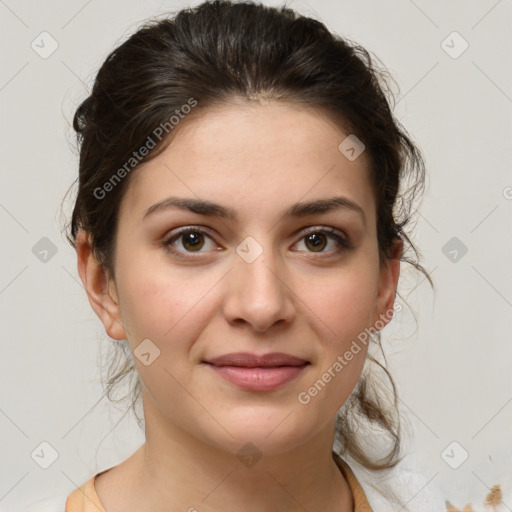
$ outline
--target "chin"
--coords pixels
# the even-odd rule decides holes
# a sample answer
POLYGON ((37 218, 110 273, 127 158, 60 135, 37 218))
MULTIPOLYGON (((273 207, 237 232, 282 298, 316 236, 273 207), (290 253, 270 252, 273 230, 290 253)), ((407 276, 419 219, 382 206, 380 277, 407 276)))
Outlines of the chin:
POLYGON ((273 410, 266 413, 261 409, 253 410, 252 413, 244 417, 242 413, 238 413, 237 418, 219 418, 219 422, 226 427, 231 436, 223 430, 221 438, 215 437, 212 441, 217 447, 237 456, 249 455, 262 456, 275 456, 290 452, 314 436, 316 430, 313 424, 310 430, 304 419, 294 418, 294 412, 282 410, 277 413, 273 410))

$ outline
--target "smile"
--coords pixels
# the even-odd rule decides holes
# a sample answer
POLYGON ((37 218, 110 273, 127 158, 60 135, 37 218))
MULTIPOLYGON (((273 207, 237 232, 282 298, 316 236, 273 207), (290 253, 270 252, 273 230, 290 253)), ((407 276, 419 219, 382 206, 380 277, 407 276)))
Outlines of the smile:
POLYGON ((300 375, 310 363, 303 359, 286 354, 278 353, 268 354, 260 356, 246 353, 229 354, 204 361, 213 372, 220 377, 242 389, 250 391, 269 391, 280 388, 300 375))

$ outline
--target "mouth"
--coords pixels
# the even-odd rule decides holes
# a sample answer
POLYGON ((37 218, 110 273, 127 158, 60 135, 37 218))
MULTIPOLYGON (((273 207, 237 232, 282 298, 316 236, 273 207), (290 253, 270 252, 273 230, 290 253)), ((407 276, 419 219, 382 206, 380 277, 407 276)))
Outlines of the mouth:
POLYGON ((304 359, 284 353, 274 353, 262 355, 258 355, 247 353, 233 353, 203 361, 215 374, 239 388, 250 391, 269 391, 280 388, 300 375, 311 362, 304 359))

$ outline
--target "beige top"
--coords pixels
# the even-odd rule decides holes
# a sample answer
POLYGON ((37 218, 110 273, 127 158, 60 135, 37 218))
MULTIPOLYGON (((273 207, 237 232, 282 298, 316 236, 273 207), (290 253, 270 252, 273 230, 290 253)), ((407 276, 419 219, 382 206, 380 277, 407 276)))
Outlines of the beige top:
MULTIPOLYGON (((106 470, 95 475, 85 483, 70 494, 66 502, 65 512, 106 512, 100 501, 95 489, 95 480, 98 475, 107 471, 106 470)), ((334 459, 339 467, 347 482, 352 493, 354 504, 353 512, 373 512, 364 491, 358 481, 348 464, 340 457, 334 454, 334 459)))

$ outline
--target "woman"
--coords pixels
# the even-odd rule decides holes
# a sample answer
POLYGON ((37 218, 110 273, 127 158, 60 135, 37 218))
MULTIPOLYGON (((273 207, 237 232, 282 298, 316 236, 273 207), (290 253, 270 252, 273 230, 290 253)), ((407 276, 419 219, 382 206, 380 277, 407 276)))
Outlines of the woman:
POLYGON ((404 230, 415 195, 423 185, 424 167, 420 152, 391 113, 384 77, 364 49, 330 33, 322 23, 285 9, 217 1, 179 12, 175 18, 149 23, 111 53, 99 71, 91 94, 79 107, 73 120, 80 145, 79 188, 68 237, 77 251, 79 273, 91 304, 110 337, 124 345, 131 355, 113 383, 136 371, 133 406, 142 398, 146 442, 126 461, 91 478, 67 498, 66 512, 95 510, 131 512, 265 510, 368 511, 373 507, 346 460, 350 458, 376 473, 399 463, 400 429, 393 379, 368 352, 370 343, 380 344, 379 331, 392 319, 401 261, 407 261, 424 273, 419 262, 405 255, 412 246, 404 230), (368 422, 381 428, 391 437, 386 455, 378 458, 370 453, 368 422), (387 374, 393 392, 390 398, 363 370, 366 361, 387 374))

